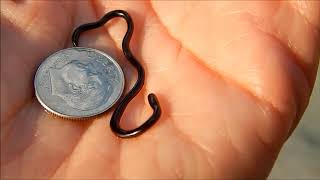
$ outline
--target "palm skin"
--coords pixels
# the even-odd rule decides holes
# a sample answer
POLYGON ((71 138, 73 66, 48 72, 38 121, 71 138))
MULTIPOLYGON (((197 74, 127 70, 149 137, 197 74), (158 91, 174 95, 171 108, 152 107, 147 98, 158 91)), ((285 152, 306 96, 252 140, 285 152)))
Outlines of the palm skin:
MULTIPOLYGON (((31 1, 19 2, 1 1, 1 178, 86 179, 167 179, 240 178, 266 178, 283 143, 295 127, 307 104, 317 69, 317 59, 319 44, 320 2, 259 2, 255 1, 181 2, 127 2, 85 1, 77 2, 31 1), (125 113, 121 123, 124 128, 134 128, 143 122, 152 113, 145 96, 152 91, 157 95, 164 111, 158 123, 141 136, 131 139, 120 139, 113 135, 108 125, 112 110, 87 121, 72 121, 53 116, 44 111, 34 96, 33 77, 37 67, 47 56, 58 50, 71 46, 70 36, 74 27, 100 18, 104 13, 116 9, 128 10, 135 23, 135 29, 131 45, 133 52, 146 69, 146 82, 143 90, 130 104, 125 113)), ((117 59, 124 70, 128 85, 134 81, 134 70, 126 61, 121 52, 121 41, 126 29, 125 21, 117 19, 102 28, 83 34, 80 39, 80 46, 91 47, 107 52, 117 59)))

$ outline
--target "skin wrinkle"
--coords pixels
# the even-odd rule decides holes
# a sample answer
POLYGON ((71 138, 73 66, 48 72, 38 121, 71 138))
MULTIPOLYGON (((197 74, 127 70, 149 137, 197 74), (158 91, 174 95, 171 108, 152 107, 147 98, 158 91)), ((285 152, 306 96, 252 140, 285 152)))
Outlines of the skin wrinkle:
POLYGON ((7 137, 9 133, 8 131, 11 130, 11 124, 14 122, 11 121, 6 124, 4 125, 1 125, 1 133, 0 131, 1 135, 1 142, 0 140, 1 144, 2 144, 7 137))
MULTIPOLYGON (((313 83, 309 81, 303 67, 300 62, 301 62, 298 55, 290 48, 284 44, 281 40, 282 39, 276 38, 278 37, 274 35, 265 31, 260 30, 262 29, 256 29, 258 30, 268 36, 269 36, 279 43, 280 45, 281 46, 286 50, 288 54, 293 55, 290 57, 293 57, 293 63, 298 67, 301 72, 303 76, 303 78, 307 83, 307 87, 304 87, 304 88, 308 95, 309 94, 311 93, 312 85, 309 83, 313 83)), ((296 98, 295 102, 296 110, 294 113, 297 119, 297 115, 298 116, 304 112, 304 109, 299 105, 301 104, 296 102, 297 100, 296 98)), ((295 94, 297 94, 297 91, 295 91, 295 94)))
POLYGON ((306 24, 307 22, 308 24, 316 29, 316 31, 320 32, 320 27, 317 25, 312 23, 306 15, 304 11, 302 11, 301 6, 301 5, 302 4, 298 5, 298 3, 305 3, 304 1, 298 1, 300 2, 293 1, 289 3, 290 7, 305 20, 306 24), (297 6, 300 6, 300 8, 298 7, 297 6))
MULTIPOLYGON (((252 136, 250 137, 254 137, 262 146, 265 151, 264 151, 264 155, 268 156, 266 157, 276 157, 278 153, 279 150, 273 150, 276 149, 272 147, 267 143, 265 143, 265 142, 258 131, 253 131, 253 134, 257 135, 255 136, 257 137, 252 136), (267 153, 267 155, 265 153, 266 151, 267 153)), ((224 128, 225 127, 227 133, 226 133, 227 138, 226 138, 227 140, 231 145, 233 152, 236 152, 236 157, 240 158, 239 159, 242 157, 247 157, 248 154, 238 149, 236 145, 233 140, 233 136, 231 135, 229 126, 226 125, 226 121, 224 124, 224 128)), ((255 177, 254 179, 258 178, 259 177, 255 177)), ((268 175, 264 176, 267 177, 268 175)))
MULTIPOLYGON (((309 85, 308 90, 311 89, 313 80, 309 78, 308 77, 306 72, 309 70, 301 63, 303 62, 302 60, 303 58, 299 55, 297 51, 299 49, 295 46, 294 46, 290 39, 283 39, 281 38, 282 34, 278 28, 277 28, 274 30, 267 30, 267 29, 263 27, 263 19, 262 19, 256 15, 249 11, 247 11, 247 15, 249 15, 248 22, 252 24, 252 28, 253 26, 255 29, 260 31, 266 34, 275 39, 276 39, 277 42, 281 44, 281 46, 285 48, 294 58, 293 59, 295 64, 301 69, 304 76, 308 81, 309 85)), ((309 90, 308 93, 310 92, 309 90)))
MULTIPOLYGON (((276 114, 276 116, 280 116, 281 114, 280 110, 277 109, 273 104, 266 100, 262 98, 257 96, 255 93, 248 89, 243 86, 245 85, 242 85, 231 78, 229 78, 223 75, 217 71, 212 68, 210 68, 203 63, 201 63, 202 61, 191 52, 190 51, 188 52, 197 58, 192 58, 198 60, 197 62, 205 68, 208 72, 214 76, 220 77, 218 78, 223 81, 227 84, 231 83, 238 88, 243 92, 250 95, 250 97, 254 98, 257 105, 259 105, 261 112, 263 113, 266 111, 263 109, 268 109, 268 107, 271 107, 272 111, 272 113, 276 114)), ((262 144, 270 144, 266 142, 265 142, 262 144)), ((273 149, 276 147, 271 147, 269 148, 273 149)), ((266 119, 268 119, 267 117, 266 119)))
POLYGON ((230 16, 239 15, 240 14, 244 14, 250 12, 247 10, 240 9, 242 10, 234 10, 226 12, 227 13, 220 14, 221 17, 230 16))
MULTIPOLYGON (((185 49, 180 41, 175 40, 173 37, 169 37, 172 39, 178 44, 178 48, 176 57, 174 58, 176 59, 175 63, 178 64, 179 63, 179 59, 183 59, 178 57, 182 56, 181 55, 182 51, 182 49, 185 49)), ((170 33, 168 32, 167 32, 168 34, 170 33)))
MULTIPOLYGON (((177 166, 174 171, 175 177, 175 179, 184 179, 183 174, 183 170, 182 166, 177 166)), ((166 121, 169 126, 169 127, 173 128, 173 131, 179 135, 177 136, 181 135, 180 136, 182 135, 180 134, 179 133, 175 128, 173 123, 168 123, 173 121, 172 120, 171 118, 170 120, 170 115, 167 115, 166 118, 167 120, 166 121)), ((177 158, 177 160, 178 164, 182 164, 182 160, 183 160, 181 157, 181 153, 180 156, 175 157, 177 158)))
MULTIPOLYGON (((286 40, 289 42, 285 43, 284 40, 279 37, 280 36, 282 35, 279 29, 273 30, 271 33, 262 26, 264 20, 253 13, 254 12, 249 11, 245 11, 245 14, 248 15, 247 22, 251 23, 252 27, 254 27, 255 30, 258 30, 263 33, 269 35, 273 38, 276 39, 277 42, 281 44, 281 46, 290 51, 289 54, 293 55, 295 61, 295 65, 296 63, 302 71, 305 77, 309 77, 306 74, 307 69, 301 64, 302 60, 301 62, 302 57, 299 56, 297 52, 292 49, 299 49, 295 46, 294 46, 290 40, 291 39, 286 40)), ((309 82, 309 78, 305 78, 308 79, 308 83, 310 83, 312 84, 313 83, 309 82)), ((309 85, 308 85, 311 87, 313 87, 309 85)))
MULTIPOLYGON (((167 67, 159 67, 159 69, 157 70, 148 71, 151 73, 165 73, 167 70, 167 72, 171 69, 167 67)), ((147 62, 146 64, 148 64, 147 62)), ((151 64, 151 63, 150 62, 150 64, 151 64)))
POLYGON ((60 166, 59 165, 53 173, 52 173, 51 177, 55 177, 58 171, 62 166, 63 165, 64 165, 64 174, 65 176, 68 173, 69 163, 68 161, 70 160, 78 146, 79 146, 80 142, 82 141, 85 134, 88 130, 91 126, 92 127, 91 125, 94 120, 96 120, 96 118, 94 118, 90 123, 83 131, 79 137, 75 144, 71 149, 70 153, 64 157, 61 161, 60 166), (65 163, 66 163, 65 166, 64 163, 65 163))
POLYGON ((49 179, 54 180, 56 180, 57 174, 59 172, 60 175, 61 173, 59 171, 61 170, 59 169, 63 167, 64 168, 63 171, 62 175, 65 175, 68 170, 69 166, 68 167, 69 163, 71 154, 73 153, 75 148, 71 151, 73 152, 68 156, 66 156, 66 157, 61 163, 59 167, 53 172, 51 178, 49 179))
MULTIPOLYGON (((264 139, 261 135, 260 133, 255 132, 256 135, 258 140, 259 140, 264 147, 269 153, 270 154, 277 154, 280 148, 282 143, 278 144, 278 146, 274 145, 276 146, 268 146, 269 142, 268 144, 267 142, 262 139, 264 139)), ((260 105, 262 104, 257 104, 257 106, 261 111, 264 114, 262 115, 268 119, 272 119, 272 115, 273 116, 270 112, 268 112, 267 108, 266 108, 262 106, 260 105)), ((286 119, 282 117, 281 118, 281 113, 278 113, 277 115, 276 113, 276 118, 279 114, 279 117, 278 119, 286 119)), ((289 134, 289 132, 285 132, 288 134, 289 134)))
MULTIPOLYGON (((50 173, 51 178, 52 177, 53 177, 58 169, 59 169, 65 160, 68 159, 73 152, 75 148, 78 144, 80 141, 80 140, 84 133, 88 128, 90 126, 86 126, 88 127, 84 129, 82 134, 79 136, 79 140, 74 141, 78 143, 75 143, 74 147, 69 149, 71 149, 71 151, 70 155, 67 155, 63 158, 62 159, 60 163, 58 163, 59 165, 59 167, 58 165, 55 171, 54 169, 52 173, 50 173)), ((47 144, 39 138, 33 138, 33 141, 20 153, 12 160, 6 163, 6 164, 16 160, 21 159, 21 157, 25 156, 25 152, 31 148, 35 143, 42 143, 47 144)), ((38 115, 39 116, 47 116, 47 117, 51 115, 51 114, 45 113, 43 113, 38 115)), ((60 118, 59 118, 60 120, 62 119, 60 118)), ((57 117, 56 115, 55 117, 57 117)), ((39 121, 38 119, 37 121, 39 121)))
POLYGON ((27 35, 27 33, 24 28, 21 27, 22 23, 20 23, 18 19, 14 18, 15 14, 14 13, 13 14, 11 9, 7 9, 5 10, 1 9, 1 22, 3 19, 8 21, 12 26, 17 28, 23 35, 27 35))
POLYGON ((60 165, 61 166, 59 166, 55 169, 51 175, 51 177, 55 177, 57 172, 65 162, 67 163, 65 168, 64 172, 67 172, 69 162, 68 164, 67 160, 68 162, 70 158, 71 157, 75 150, 78 146, 83 138, 84 135, 87 131, 92 123, 94 119, 91 121, 90 121, 88 126, 86 126, 79 137, 74 146, 71 148, 69 149, 71 150, 69 154, 62 158, 60 165))
MULTIPOLYGON (((197 149, 205 154, 206 158, 212 156, 212 151, 208 151, 208 148, 207 148, 203 145, 200 144, 195 141, 190 137, 184 133, 184 132, 179 129, 181 128, 178 128, 175 122, 176 121, 171 121, 174 122, 170 124, 176 131, 178 135, 178 137, 184 141, 188 142, 193 145, 193 147, 197 149)), ((208 162, 208 164, 209 164, 211 165, 212 164, 208 162)), ((213 166, 212 169, 215 169, 213 166)))
MULTIPOLYGON (((67 156, 63 157, 59 164, 52 172, 53 173, 48 173, 49 175, 49 177, 53 177, 57 174, 56 173, 64 162, 68 159, 70 155, 65 155, 67 156)), ((73 148, 75 147, 71 148, 71 153, 69 154, 72 154, 75 148, 73 148)), ((45 141, 40 141, 40 143, 42 143, 45 141)), ((81 138, 83 134, 80 136, 80 140, 81 138)), ((77 143, 75 143, 75 146, 77 146, 77 143)))
MULTIPOLYGON (((282 118, 278 119, 277 120, 281 121, 279 122, 290 123, 283 120, 287 119, 283 117, 281 111, 272 103, 268 100, 266 99, 262 96, 257 95, 255 92, 247 88, 245 88, 245 85, 238 84, 237 82, 235 83, 239 86, 240 86, 241 89, 247 92, 250 92, 248 93, 258 101, 255 102, 260 102, 256 104, 260 107, 262 113, 265 114, 266 109, 268 109, 268 107, 271 107, 273 115, 274 113, 276 117, 278 116, 282 118)), ((264 145, 270 144, 266 142, 262 139, 260 140, 263 140, 262 143, 262 144, 266 144, 264 145)), ((276 147, 269 147, 268 149, 272 150, 276 149, 276 147)), ((295 100, 295 106, 299 106, 298 105, 298 104, 295 100)), ((264 119, 273 119, 267 117, 264 119)), ((297 112, 293 112, 293 114, 297 114, 297 112)), ((278 42, 281 44, 282 47, 284 45, 280 43, 282 42, 278 42)), ((234 83, 233 79, 230 80, 234 83)), ((294 119, 290 121, 295 121, 294 119)), ((275 39, 278 41, 280 40, 275 39)), ((296 107, 297 110, 298 107, 296 107)), ((261 137, 261 135, 258 136, 261 137)), ((289 133, 288 136, 290 135, 289 133)), ((264 33, 263 31, 262 33, 264 33)), ((266 145, 265 147, 267 147, 266 145)))
MULTIPOLYGON (((268 103, 265 103, 265 100, 262 100, 252 92, 248 89, 241 85, 237 83, 231 78, 226 77, 219 72, 218 71, 208 67, 202 60, 189 50, 187 48, 183 47, 182 42, 176 39, 171 35, 170 34, 168 28, 164 28, 168 30, 168 35, 177 42, 179 43, 180 47, 180 53, 176 56, 178 60, 180 55, 181 51, 182 48, 186 49, 186 51, 196 58, 192 58, 199 60, 196 62, 206 69, 208 70, 209 69, 210 74, 214 73, 216 75, 223 81, 224 81, 227 85, 229 80, 230 80, 239 88, 246 91, 247 92, 259 102, 262 101, 262 103, 258 103, 259 105, 259 107, 265 107, 261 109, 261 112, 264 114, 266 107, 263 105, 262 104, 268 104, 265 106, 269 106, 272 107, 273 111, 273 113, 277 114, 281 114, 279 110, 275 107, 274 107, 272 103, 266 102, 268 103)), ((232 145, 233 149, 237 150, 234 152, 240 152, 232 142, 231 139, 230 135, 228 136, 229 141, 232 145)), ((265 142, 261 137, 259 134, 259 140, 266 148, 269 143, 265 142)), ((153 7, 151 5, 151 8, 156 15, 157 18, 160 23, 161 21, 153 7)), ((272 150, 277 148, 276 147, 272 147, 269 145, 268 151, 273 152, 275 152, 272 150)), ((208 148, 204 148, 204 150, 203 147, 197 143, 196 145, 198 145, 201 149, 207 152, 208 148)), ((165 27, 165 26, 162 22, 161 24, 165 27)), ((193 142, 195 145, 195 142, 194 141, 190 141, 193 142)), ((260 133, 255 132, 258 134, 260 133)))
MULTIPOLYGON (((157 169, 161 171, 162 170, 161 167, 160 162, 158 161, 160 161, 157 155, 153 155, 155 156, 152 156, 153 161, 154 160, 156 168, 157 169)), ((151 141, 154 143, 158 145, 158 144, 160 144, 155 141, 151 141)), ((153 146, 156 147, 156 145, 153 146)))
MULTIPOLYGON (((203 151, 207 153, 213 153, 209 150, 210 149, 206 147, 201 145, 200 144, 195 142, 195 141, 191 139, 187 141, 192 142, 192 144, 193 144, 203 151)), ((168 114, 168 118, 173 117, 179 117, 179 116, 181 117, 191 115, 187 113, 170 113, 172 114, 168 114)), ((186 138, 188 138, 177 126, 177 125, 172 126, 176 128, 174 129, 177 129, 182 136, 186 136, 186 138)), ((179 52, 178 53, 179 55, 175 56, 178 58, 179 57, 181 53, 182 47, 183 46, 180 46, 181 48, 179 48, 179 52)), ((176 124, 174 120, 172 124, 176 124)))
POLYGON ((32 97, 27 99, 26 98, 25 102, 22 102, 21 105, 17 105, 16 108, 12 108, 12 109, 16 109, 16 111, 12 110, 11 112, 13 113, 8 113, 8 115, 2 115, 5 117, 1 117, 5 119, 6 120, 2 120, 0 124, 2 126, 4 126, 11 123, 10 120, 16 117, 22 110, 25 106, 34 100, 34 97, 32 97))
MULTIPOLYGON (((28 9, 28 12, 33 12, 31 17, 29 21, 26 22, 28 23, 24 23, 22 24, 26 27, 23 29, 22 27, 21 30, 24 31, 25 35, 29 35, 35 33, 35 34, 39 34, 39 32, 38 31, 34 31, 36 30, 34 27, 37 22, 36 20, 37 20, 41 17, 39 13, 41 13, 40 12, 34 4, 31 8, 32 9, 28 9)), ((60 39, 52 39, 51 36, 40 36, 44 40, 41 41, 46 42, 47 40, 51 40, 54 44, 54 47, 63 47, 62 41, 63 42, 65 38, 63 37, 60 39)), ((70 27, 71 23, 67 20, 66 22, 67 22, 68 27, 70 27)), ((48 34, 47 32, 43 33, 43 32, 40 34, 48 34)), ((67 18, 65 19, 70 19, 71 18, 67 18)), ((39 36, 38 35, 37 38, 39 38, 39 36)), ((62 7, 61 5, 60 7, 62 7)), ((69 17, 68 15, 67 17, 69 17)))
MULTIPOLYGON (((20 104, 14 105, 11 107, 12 111, 10 111, 8 110, 3 116, 1 113, 1 120, 0 122, 1 126, 6 124, 11 119, 15 117, 17 113, 19 113, 23 107, 31 101, 32 101, 34 96, 30 96, 32 97, 25 99, 25 102, 21 102, 20 104), (14 108, 15 107, 17 108, 14 108)), ((1 20, 3 22, 5 20, 11 24, 14 29, 19 31, 21 32, 23 32, 19 30, 21 29, 17 29, 15 25, 12 22, 7 19, 1 20)), ((6 77, 9 77, 6 75, 2 74, 2 80, 6 81, 6 77)), ((1 65, 3 62, 2 60, 1 65)), ((2 19, 2 16, 1 17, 2 19)))
MULTIPOLYGON (((299 2, 297 2, 294 4, 293 5, 294 1, 293 2, 289 3, 291 8, 305 20, 306 24, 310 26, 313 31, 314 29, 314 32, 317 36, 318 40, 320 37, 320 24, 318 25, 312 23, 306 15, 301 9, 302 8, 296 7, 300 5, 296 4, 299 2)), ((314 83, 313 84, 314 80, 315 79, 311 79, 310 85, 311 84, 310 88, 313 87, 314 83)), ((315 58, 319 58, 320 53, 318 53, 318 57, 315 58)), ((316 67, 318 66, 318 62, 315 66, 316 67)), ((303 1, 302 1, 298 3, 303 3, 303 1)), ((297 49, 296 46, 295 49, 297 49)))
MULTIPOLYGON (((186 7, 188 6, 184 6, 184 13, 182 18, 181 16, 180 22, 181 20, 180 25, 180 27, 185 27, 186 20, 188 19, 188 16, 192 15, 193 11, 192 12, 189 8, 188 11, 186 7)), ((151 8, 158 19, 159 22, 161 22, 161 21, 158 15, 155 11, 155 10, 152 6, 151 0, 150 3, 151 8)), ((194 10, 200 5, 198 4, 193 4, 193 5, 192 9, 194 10)), ((166 29, 167 29, 168 34, 170 34, 169 31, 169 29, 165 27, 165 26, 162 22, 163 27, 166 29)), ((182 43, 180 42, 179 42, 180 44, 182 43)))
MULTIPOLYGON (((266 30, 255 21, 253 20, 254 21, 250 21, 256 29, 257 30, 269 36, 277 41, 284 49, 288 51, 288 54, 291 54, 291 57, 293 57, 293 63, 298 66, 301 71, 303 74, 305 81, 306 79, 307 85, 309 87, 305 87, 306 90, 309 95, 311 91, 313 86, 313 80, 309 78, 307 78, 307 69, 299 62, 303 62, 302 59, 295 50, 297 50, 297 47, 293 45, 293 44, 289 38, 285 44, 282 39, 280 39, 281 34, 278 28, 274 31, 270 32, 266 30)), ((289 138, 298 123, 298 121, 303 113, 306 105, 300 105, 299 103, 295 103, 296 107, 295 117, 296 117, 290 131, 288 134, 287 138, 289 138)), ((248 14, 254 18, 251 19, 259 18, 250 13, 248 14)), ((309 104, 307 99, 305 104, 309 104)))
MULTIPOLYGON (((137 18, 138 20, 137 24, 141 24, 144 26, 138 26, 135 28, 136 30, 135 32, 138 32, 138 34, 136 33, 136 36, 133 36, 133 40, 136 39, 136 46, 134 46, 131 48, 133 52, 136 50, 136 56, 138 59, 142 59, 142 53, 144 38, 146 34, 147 28, 146 23, 147 15, 145 16, 140 16, 138 15, 136 16, 140 18, 137 18)), ((141 63, 144 68, 146 65, 144 59, 141 63)), ((145 68, 145 73, 148 74, 149 74, 148 68, 145 68)), ((132 15, 135 16, 135 14, 132 15)))
MULTIPOLYGON (((68 33, 68 37, 70 37, 70 38, 66 38, 65 42, 64 43, 63 48, 67 48, 71 46, 72 42, 71 43, 71 36, 73 32, 73 28, 71 27, 75 27, 75 22, 74 9, 72 8, 70 8, 72 12, 73 13, 69 13, 70 21, 69 28, 70 26, 68 33)), ((65 6, 64 8, 66 9, 66 12, 68 12, 65 6)))
POLYGON ((182 113, 176 112, 178 113, 173 113, 172 112, 171 117, 189 117, 193 115, 191 113, 187 113, 181 112, 182 113))
MULTIPOLYGON (((280 116, 281 112, 273 103, 261 96, 260 96, 250 89, 246 87, 245 86, 245 85, 222 73, 216 69, 212 67, 208 67, 208 65, 189 49, 185 48, 188 52, 194 56, 193 60, 197 62, 196 63, 200 65, 206 69, 206 71, 215 76, 217 76, 222 80, 226 82, 230 82, 240 89, 245 93, 250 94, 250 96, 254 98, 259 105, 265 109, 271 108, 272 113, 274 113, 276 117, 280 116)), ((176 41, 182 43, 181 41, 173 37, 173 35, 169 32, 169 28, 167 28, 165 24, 161 21, 158 14, 155 10, 153 6, 151 6, 152 11, 153 11, 161 24, 167 29, 170 36, 172 38, 176 41)), ((276 147, 272 147, 272 145, 266 142, 263 144, 268 144, 272 150, 276 147)), ((280 40, 281 39, 274 39, 278 42, 282 44, 280 45, 283 46, 283 45, 280 40)), ((285 123, 289 123, 283 120, 282 118, 281 122, 285 123)), ((262 31, 260 31, 266 35, 268 35, 262 31)), ((261 112, 263 113, 262 109, 261 112)), ((290 53, 290 51, 287 52, 290 53)), ((297 102, 294 103, 297 104, 297 102)))
MULTIPOLYGON (((19 153, 17 153, 17 156, 11 160, 7 162, 2 163, 4 164, 1 163, 1 166, 4 166, 9 163, 16 160, 17 159, 21 157, 28 148, 29 148, 35 143, 36 139, 34 137, 31 142, 30 142, 28 146, 27 146, 19 153)), ((15 127, 11 127, 8 129, 12 131, 10 131, 8 132, 6 136, 7 137, 9 137, 14 131, 13 132, 12 129, 15 127)), ((15 124, 17 120, 18 119, 14 119, 12 122, 12 124, 15 124)), ((20 115, 21 111, 17 113, 15 117, 18 117, 20 115)), ((1 142, 3 142, 4 145, 6 143, 6 139, 5 139, 1 142)), ((29 104, 36 103, 35 101, 31 101, 33 102, 29 102, 29 104)), ((41 116, 43 114, 40 114, 37 116, 41 116)))
MULTIPOLYGON (((208 147, 204 145, 199 143, 188 136, 176 125, 176 121, 170 121, 172 125, 172 126, 180 136, 178 136, 191 144, 193 144, 196 149, 198 149, 205 154, 206 154, 206 160, 208 160, 214 153, 208 147)), ((182 48, 182 43, 180 41, 174 40, 179 44, 179 48, 177 52, 176 59, 177 60, 176 63, 178 62, 178 59, 182 59, 178 57, 180 57, 183 49, 185 48, 183 46, 182 48)), ((208 163, 214 170, 214 167, 212 161, 208 162, 208 163)), ((168 114, 168 118, 176 116, 173 114, 168 114)), ((180 177, 181 180, 184 177, 180 177)), ((172 38, 174 37, 169 36, 172 38)), ((182 115, 185 116, 186 114, 182 115)))
MULTIPOLYGON (((67 31, 67 37, 69 37, 73 31, 72 25, 74 25, 74 19, 75 19, 73 11, 75 10, 72 8, 71 8, 67 10, 66 10, 67 8, 66 7, 62 5, 62 8, 64 8, 66 13, 67 13, 67 18, 68 16, 66 23, 67 21, 67 27, 69 27, 67 31)), ((70 42, 67 44, 69 46, 66 46, 66 44, 64 43, 62 44, 63 39, 62 37, 61 41, 57 40, 57 45, 58 47, 62 45, 63 48, 64 47, 68 47, 70 46, 68 44, 70 43, 71 44, 71 37, 70 40, 69 38, 70 42), (59 43, 60 41, 61 43, 61 44, 59 43)), ((68 39, 68 38, 65 37, 64 39, 68 39)))
POLYGON ((67 1, 69 2, 64 2, 67 4, 62 4, 61 6, 64 10, 65 13, 67 13, 67 17, 69 17, 69 28, 70 26, 69 31, 70 29, 69 35, 71 35, 71 33, 73 30, 71 27, 75 25, 75 17, 74 8, 71 8, 74 7, 74 3, 75 5, 74 1, 67 1), (71 7, 67 7, 68 6, 69 6, 71 7))
MULTIPOLYGON (((26 98, 23 102, 12 104, 11 109, 13 110, 7 110, 7 112, 3 115, 5 120, 1 120, 1 125, 6 125, 10 120, 11 119, 15 117, 17 113, 19 113, 25 106, 26 105, 30 103, 32 100, 33 102, 34 96, 29 97, 31 98, 26 98)), ((32 94, 32 92, 29 93, 32 94)))
POLYGON ((35 21, 38 17, 39 19, 39 11, 37 10, 33 10, 36 8, 34 4, 31 8, 31 11, 29 8, 29 12, 33 12, 29 14, 33 14, 29 17, 28 21, 26 21, 24 25, 24 29, 20 28, 24 31, 25 31, 26 34, 30 34, 30 31, 31 33, 34 29, 33 27, 35 23, 35 21))
MULTIPOLYGON (((225 48, 231 45, 233 44, 231 43, 235 43, 234 42, 244 38, 248 36, 250 33, 244 33, 240 34, 237 38, 232 39, 221 46, 223 48, 225 48)), ((217 59, 216 57, 215 59, 217 59)))
MULTIPOLYGON (((6 140, 10 133, 13 128, 13 127, 10 126, 15 123, 15 120, 11 120, 11 121, 8 120, 3 122, 1 120, 1 127, 2 129, 5 125, 6 126, 5 129, 4 135, 3 133, 2 135, 3 131, 1 128, 2 131, 1 132, 1 145, 3 142, 3 145, 6 141, 6 140)), ((19 111, 17 111, 17 113, 13 115, 10 119, 14 118, 16 116, 21 112, 19 111)))
MULTIPOLYGON (((180 58, 177 57, 179 57, 183 47, 182 46, 181 42, 179 41, 175 41, 177 44, 177 52, 175 58, 172 58, 176 60, 175 63, 178 63, 180 58)), ((158 71, 154 71, 154 70, 151 72, 159 72, 170 71, 168 70, 172 69, 173 66, 169 66, 162 68, 161 66, 158 71)), ((166 31, 165 34, 166 32, 168 36, 170 36, 168 31, 162 24, 158 24, 156 25, 160 26, 162 25, 166 31)), ((160 22, 158 17, 157 20, 159 22, 160 22)), ((147 62, 146 62, 147 65, 149 63, 147 62)), ((150 64, 151 62, 151 61, 149 62, 150 64)), ((153 14, 155 14, 154 12, 153 14)), ((151 4, 150 5, 151 7, 151 4)))
POLYGON ((252 132, 256 135, 255 138, 256 138, 259 143, 260 141, 260 146, 261 144, 263 148, 264 147, 263 149, 267 151, 269 157, 276 157, 280 150, 279 151, 279 146, 280 146, 281 148, 281 143, 280 145, 278 146, 269 146, 270 143, 267 143, 260 134, 261 133, 259 133, 256 131, 252 132))
MULTIPOLYGON (((294 113, 296 117, 296 119, 300 119, 298 117, 300 116, 298 115, 303 113, 303 109, 301 113, 294 112, 294 113)), ((280 119, 285 119, 281 114, 279 110, 276 114, 282 117, 278 118, 280 119)), ((261 105, 258 105, 260 108, 264 113, 265 114, 267 108, 261 108, 261 105)), ((276 148, 269 147, 271 148, 269 148, 271 153, 271 151, 272 151, 276 152, 276 148)), ((236 39, 231 42, 233 42, 237 40, 244 38, 242 37, 247 37, 245 36, 240 37, 242 38, 236 38, 236 39)), ((288 132, 288 135, 287 137, 288 139, 291 133, 288 132)), ((260 31, 260 29, 256 29, 263 33, 265 33, 264 31, 260 31)), ((297 107, 296 109, 302 109, 302 108, 297 107)), ((311 88, 307 88, 310 92, 312 90, 309 90, 311 88)), ((276 39, 276 37, 272 36, 271 37, 276 39)), ((291 128, 293 130, 295 126, 291 128)), ((263 142, 263 144, 268 144, 264 142, 263 142)), ((282 42, 279 42, 279 43, 283 46, 281 43, 282 42)), ((300 105, 297 103, 294 104, 298 104, 296 106, 300 105)), ((273 106, 273 104, 269 104, 272 106, 273 106)), ((261 139, 261 135, 259 138, 261 139)), ((278 40, 279 41, 280 41, 280 39, 278 40)), ((296 94, 298 93, 293 93, 296 94)), ((271 119, 273 118, 268 118, 271 119)), ((261 104, 263 104, 262 102, 261 104)), ((275 108, 274 106, 273 108, 275 108)))

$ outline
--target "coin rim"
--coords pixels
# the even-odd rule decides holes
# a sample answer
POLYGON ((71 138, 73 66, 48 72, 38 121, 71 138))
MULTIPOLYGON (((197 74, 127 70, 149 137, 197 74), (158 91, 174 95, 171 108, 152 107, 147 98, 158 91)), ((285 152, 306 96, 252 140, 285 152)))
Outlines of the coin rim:
POLYGON ((121 67, 114 58, 113 58, 109 55, 99 50, 93 48, 81 47, 70 47, 72 48, 68 48, 62 49, 54 53, 49 56, 43 61, 41 63, 37 69, 36 73, 34 77, 34 82, 35 94, 37 99, 42 106, 51 113, 63 118, 73 119, 77 119, 86 118, 92 117, 103 113, 110 109, 112 106, 116 104, 122 95, 124 90, 125 84, 125 77, 123 71, 121 67), (52 109, 47 105, 45 104, 38 93, 37 89, 38 89, 36 84, 38 76, 39 71, 43 65, 45 63, 43 62, 49 61, 48 59, 53 56, 61 52, 62 51, 70 50, 71 49, 85 49, 89 50, 94 51, 101 54, 111 60, 117 68, 121 77, 123 80, 121 84, 121 87, 120 92, 118 96, 115 100, 114 102, 107 106, 103 110, 88 114, 89 115, 81 116, 69 115, 58 112, 52 109))

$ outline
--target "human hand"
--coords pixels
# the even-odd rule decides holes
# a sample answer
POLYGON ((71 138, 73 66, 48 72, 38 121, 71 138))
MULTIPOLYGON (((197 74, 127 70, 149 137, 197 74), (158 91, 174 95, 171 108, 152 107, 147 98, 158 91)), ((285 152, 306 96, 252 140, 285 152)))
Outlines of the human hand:
MULTIPOLYGON (((282 145, 296 125, 307 105, 317 70, 319 50, 320 3, 316 1, 298 1, 270 2, 253 1, 181 2, 145 2, 131 1, 109 2, 99 0, 78 2, 34 1, 30 0, 21 2, 1 1, 1 178, 58 179, 174 179, 233 178, 266 178, 282 145), (122 127, 131 129, 144 122, 151 112, 145 95, 152 91, 158 96, 163 112, 158 122, 150 129, 139 137, 131 139, 119 139, 110 131, 109 122, 112 110, 86 121, 76 121, 59 118, 47 113, 36 100, 33 89, 33 78, 39 64, 48 56, 58 50, 71 46, 71 34, 73 29, 81 24, 94 21, 105 13, 115 9, 127 10, 133 18, 135 29, 131 45, 134 54, 146 69, 146 82, 143 90, 129 105, 122 119, 122 127)), ((127 81, 132 84, 134 71, 121 53, 121 42, 127 26, 123 20, 117 19, 102 28, 84 33, 80 39, 80 46, 91 47, 107 52, 117 59, 124 70, 127 81)))

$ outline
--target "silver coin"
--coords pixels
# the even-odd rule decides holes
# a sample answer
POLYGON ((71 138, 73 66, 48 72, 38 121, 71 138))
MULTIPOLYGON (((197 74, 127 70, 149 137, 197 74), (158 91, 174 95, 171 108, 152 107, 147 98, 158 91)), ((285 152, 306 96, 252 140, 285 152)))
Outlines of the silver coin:
POLYGON ((67 118, 79 118, 90 117, 101 113, 109 109, 120 97, 123 91, 125 82, 124 75, 121 68, 113 58, 106 54, 98 50, 89 48, 77 47, 72 48, 63 49, 46 58, 39 67, 35 76, 34 83, 36 96, 41 105, 49 111, 59 116, 67 118))

